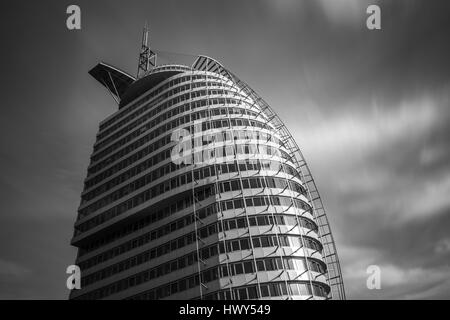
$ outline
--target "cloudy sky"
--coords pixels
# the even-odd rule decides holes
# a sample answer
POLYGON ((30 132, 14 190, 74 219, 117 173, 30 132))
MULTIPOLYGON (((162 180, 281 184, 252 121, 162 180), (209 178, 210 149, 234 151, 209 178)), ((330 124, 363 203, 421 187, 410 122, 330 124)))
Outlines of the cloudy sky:
POLYGON ((216 58, 263 96, 286 123, 302 149, 320 188, 334 232, 343 269, 347 295, 351 299, 411 299, 450 298, 450 145, 450 51, 449 38, 450 26, 448 1, 305 0, 201 1, 120 1, 17 1, 2 5, 3 16, 0 21, 2 86, 0 132, 0 299, 67 299, 65 268, 74 262, 76 250, 69 245, 86 170, 99 122, 116 110, 113 100, 103 88, 87 74, 88 70, 101 59, 135 75, 142 26, 147 19, 151 28, 151 43, 160 53, 159 62, 193 63, 194 54, 205 54, 216 58), (74 2, 82 8, 82 28, 79 32, 66 29, 66 7, 74 2), (370 31, 365 27, 366 9, 369 4, 380 4, 382 30, 370 31), (366 286, 366 268, 375 264, 381 268, 381 290, 368 290, 366 286))

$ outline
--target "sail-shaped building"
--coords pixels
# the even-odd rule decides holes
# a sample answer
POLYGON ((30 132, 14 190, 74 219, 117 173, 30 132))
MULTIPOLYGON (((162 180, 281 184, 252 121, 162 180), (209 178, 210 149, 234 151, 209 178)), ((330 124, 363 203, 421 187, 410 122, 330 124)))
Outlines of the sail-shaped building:
POLYGON ((118 110, 101 122, 88 169, 71 245, 78 247, 76 263, 81 269, 81 289, 71 291, 71 299, 345 299, 343 280, 335 245, 322 201, 308 166, 299 148, 286 127, 270 106, 246 84, 213 58, 199 55, 191 65, 156 65, 156 54, 147 46, 148 34, 145 30, 137 78, 105 63, 100 63, 88 72, 109 91, 119 106, 118 110))

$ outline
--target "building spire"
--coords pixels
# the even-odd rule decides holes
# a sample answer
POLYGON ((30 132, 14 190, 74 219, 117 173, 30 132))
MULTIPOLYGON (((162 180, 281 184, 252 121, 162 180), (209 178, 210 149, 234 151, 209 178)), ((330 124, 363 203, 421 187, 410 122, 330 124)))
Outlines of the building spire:
POLYGON ((141 77, 152 68, 156 66, 156 53, 151 50, 149 43, 149 30, 147 20, 143 29, 141 49, 139 57, 138 69, 137 74, 137 78, 141 77))

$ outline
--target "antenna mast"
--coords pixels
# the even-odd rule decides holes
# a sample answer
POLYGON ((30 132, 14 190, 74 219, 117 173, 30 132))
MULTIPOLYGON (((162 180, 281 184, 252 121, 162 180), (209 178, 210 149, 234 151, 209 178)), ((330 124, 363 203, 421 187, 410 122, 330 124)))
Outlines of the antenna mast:
POLYGON ((149 44, 148 45, 149 35, 149 29, 146 22, 143 30, 141 50, 139 57, 138 69, 137 74, 137 78, 141 77, 152 68, 156 66, 156 53, 151 50, 149 44))

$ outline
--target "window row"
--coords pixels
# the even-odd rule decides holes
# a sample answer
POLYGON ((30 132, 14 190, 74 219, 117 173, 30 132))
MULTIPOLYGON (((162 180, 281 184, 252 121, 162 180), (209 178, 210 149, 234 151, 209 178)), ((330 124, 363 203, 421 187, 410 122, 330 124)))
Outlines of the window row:
POLYGON ((258 177, 238 179, 230 180, 231 181, 220 182, 219 187, 220 194, 221 193, 232 191, 239 191, 245 189, 275 188, 282 189, 289 189, 298 193, 306 196, 306 191, 304 187, 297 182, 277 177, 265 176, 263 177, 258 177))
MULTIPOLYGON (((150 250, 142 253, 101 270, 97 271, 82 279, 82 284, 87 285, 106 278, 118 273, 146 262, 153 258, 150 250)), ((194 222, 194 217, 191 215, 186 217, 186 219, 177 221, 171 224, 169 230, 163 227, 151 232, 149 238, 148 234, 127 242, 132 249, 133 245, 140 246, 175 231, 180 226, 178 222, 182 221, 186 225, 194 222)), ((174 261, 170 262, 170 266, 161 266, 161 268, 174 271, 190 265, 189 260, 192 259, 185 256, 174 261)), ((199 234, 200 239, 205 238, 215 233, 222 230, 221 223, 217 222, 215 227, 213 223, 208 227, 203 228, 204 232, 199 234)), ((290 222, 292 226, 296 224, 296 219, 291 216, 282 216, 278 215, 274 217, 279 225, 288 225, 290 222)), ((223 222, 228 226, 228 230, 245 227, 239 223, 245 218, 238 218, 236 219, 229 219, 223 222)), ((258 216, 252 218, 261 225, 269 225, 270 222, 273 222, 272 216, 258 216)), ((207 259, 217 254, 210 249, 201 252, 201 260, 207 259)), ((227 252, 233 251, 233 245, 231 240, 227 246, 227 252)), ((250 249, 245 247, 247 240, 239 241, 242 248, 250 249)), ((260 244, 255 239, 255 245, 267 244, 263 237, 260 244)), ((195 256, 193 261, 197 261, 195 256)), ((195 251, 192 255, 196 255, 195 251)), ((178 243, 179 247, 182 244, 178 243)), ((307 220, 302 218, 303 221, 307 220)), ((156 250, 155 255, 156 258, 156 250)))
MULTIPOLYGON (((205 76, 195 75, 174 79, 163 86, 155 90, 141 99, 136 102, 131 106, 123 111, 114 116, 100 125, 100 130, 99 137, 101 138, 107 135, 118 128, 122 126, 126 123, 139 116, 148 110, 152 108, 158 103, 163 100, 170 96, 166 94, 161 95, 150 102, 146 104, 147 102, 169 88, 184 82, 188 82, 205 79, 205 76), (132 114, 121 120, 113 126, 110 125, 120 118, 131 112, 145 103, 145 105, 142 107, 132 114), (107 129, 105 128, 110 127, 107 129)), ((210 76, 210 80, 222 81, 219 83, 209 82, 211 86, 217 85, 218 86, 229 86, 218 78, 210 76)), ((161 104, 160 106, 156 107, 157 113, 158 113, 165 109, 161 104)))
MULTIPOLYGON (((189 148, 210 145, 213 143, 227 142, 227 143, 231 144, 239 140, 256 140, 259 142, 273 142, 280 146, 284 146, 283 142, 275 136, 269 133, 260 130, 256 130, 252 129, 242 129, 224 130, 216 131, 209 133, 207 132, 201 135, 187 141, 189 148)), ((188 139, 185 135, 182 139, 188 139)), ((194 133, 196 132, 194 129, 194 133)))
MULTIPOLYGON (((112 188, 140 173, 158 164, 163 157, 159 153, 131 168, 114 178, 90 191, 82 196, 82 201, 88 201, 102 193, 107 191, 112 188)), ((107 170, 85 182, 85 190, 97 184, 108 177, 108 175, 113 174, 113 169, 107 170)), ((255 170, 268 169, 277 170, 281 168, 275 162, 265 161, 257 164, 258 168, 249 170, 255 170)), ((172 162, 162 167, 158 168, 159 171, 163 170, 162 174, 167 174, 176 170, 178 170, 183 163, 176 165, 172 162)), ((268 151, 261 147, 250 145, 247 153, 254 152, 259 152, 259 148, 263 154, 268 154, 268 151)), ((287 169, 290 174, 295 176, 299 176, 296 170, 289 166, 287 169)), ((266 137, 270 140, 278 140, 278 139, 269 134, 260 134, 259 137, 266 137)), ((235 148, 239 148, 238 153, 242 154, 246 152, 243 149, 246 145, 239 145, 235 148)), ((227 173, 226 168, 222 172, 227 173)), ((221 152, 219 148, 218 153, 221 152)), ((222 147, 222 152, 224 151, 222 147)))
MULTIPOLYGON (((238 140, 253 139, 263 141, 272 141, 282 146, 282 142, 274 136, 268 133, 262 131, 246 130, 227 130, 222 132, 214 133, 213 137, 215 141, 235 141, 235 136, 238 140)), ((135 157, 133 155, 132 159, 129 158, 94 176, 89 177, 86 181, 84 189, 86 190, 106 179, 118 171, 129 165, 130 163, 135 157)), ((160 159, 167 159, 162 157, 157 154, 123 173, 119 176, 119 180, 113 182, 118 184, 135 175, 159 163, 160 159)), ((210 137, 206 135, 202 137, 198 137, 194 139, 194 145, 195 147, 204 145, 204 141, 210 137)), ((139 157, 137 158, 141 158, 154 149, 149 146, 138 153, 139 157)), ((267 166, 259 168, 250 170, 256 170, 267 169, 267 166)), ((297 173, 292 175, 299 175, 297 173)), ((167 150, 162 152, 167 152, 167 150)))
MULTIPOLYGON (((226 146, 215 148, 207 151, 212 154, 207 156, 205 150, 199 151, 189 155, 193 160, 189 162, 186 158, 185 163, 199 163, 207 164, 213 162, 212 159, 225 156, 249 155, 276 155, 285 160, 290 156, 285 152, 274 147, 250 144, 238 144, 235 148, 226 146), (207 157, 207 161, 203 162, 207 157)), ((89 215, 103 207, 139 189, 160 178, 158 174, 162 171, 156 170, 140 178, 92 203, 87 206, 83 206, 87 200, 92 200, 97 194, 91 193, 91 196, 85 195, 82 196, 82 204, 79 213, 82 218, 89 215)), ((172 178, 160 184, 152 189, 152 198, 162 193, 186 184, 191 182, 192 176, 188 177, 190 173, 185 173, 172 178)), ((167 154, 159 153, 151 160, 162 162, 167 154)), ((273 168, 282 169, 280 166, 273 162, 263 160, 267 166, 273 165, 273 168)), ((177 168, 173 166, 166 166, 163 171, 173 169, 177 168)), ((214 177, 215 173, 210 175, 214 177)), ((98 195, 102 194, 99 191, 98 195)), ((290 170, 291 172, 296 170, 290 170)), ((200 170, 199 172, 204 172, 200 170)))
MULTIPOLYGON (((145 201, 145 197, 150 197, 147 191, 123 202, 88 220, 75 227, 76 236, 91 229, 107 221, 112 219, 117 216, 141 204, 145 201)), ((201 188, 195 192, 197 197, 199 201, 209 197, 215 194, 214 186, 208 186, 204 188, 201 188)))
MULTIPOLYGON (((265 160, 254 159, 250 160, 235 161, 231 163, 215 164, 194 170, 194 179, 197 181, 210 177, 223 174, 250 171, 270 170, 279 172, 283 172, 299 178, 299 174, 292 166, 272 160, 265 160)), ((88 192, 82 195, 81 205, 105 193, 143 171, 147 170, 157 163, 161 157, 159 154, 146 160, 137 166, 131 169, 88 192)), ((177 171, 186 166, 184 163, 177 164, 170 162, 151 171, 147 174, 133 181, 114 192, 112 197, 116 200, 171 173, 177 171)), ((277 149, 271 148, 261 148, 249 146, 243 145, 236 145, 238 154, 249 154, 254 148, 258 148, 257 154, 268 154, 277 149)), ((92 210, 81 210, 80 218, 92 213, 92 210)), ((183 182, 178 185, 183 185, 183 182)))
MULTIPOLYGON (((270 206, 268 205, 277 206, 283 206, 290 207, 295 205, 295 208, 310 212, 312 214, 311 208, 309 204, 305 203, 303 200, 296 198, 293 199, 289 197, 278 196, 274 196, 260 196, 246 197, 245 201, 246 207, 263 206, 270 206), (293 204, 292 199, 294 202, 293 204)), ((242 208, 243 203, 238 199, 231 200, 226 200, 221 203, 222 209, 223 211, 227 210, 238 209, 242 208)))
MULTIPOLYGON (((203 99, 187 103, 171 109, 166 112, 159 115, 159 116, 155 117, 157 113, 155 108, 145 115, 116 132, 100 142, 97 142, 94 146, 94 152, 96 152, 108 144, 124 135, 128 132, 137 128, 138 129, 126 137, 126 141, 129 141, 138 135, 141 134, 147 130, 155 127, 159 124, 179 114, 187 112, 190 110, 194 110, 201 107, 205 107, 208 103, 207 99, 203 99), (150 121, 141 127, 137 127, 141 124, 154 117, 155 118, 150 121)), ((243 115, 258 116, 255 112, 242 108, 230 107, 228 111, 228 114, 239 114, 243 115)), ((227 109, 228 108, 215 108, 211 110, 210 116, 227 115, 227 109)), ((200 111, 200 113, 192 111, 191 116, 193 120, 201 119, 206 117, 206 110, 200 111)), ((229 105, 238 104, 239 100, 231 98, 225 98, 223 102, 229 105)))
MULTIPOLYGON (((213 245, 200 249, 200 259, 206 260, 218 254, 229 253, 235 251, 250 250, 253 243, 253 248, 276 247, 294 247, 298 248, 305 247, 315 250, 323 248, 318 241, 308 236, 280 235, 267 235, 265 236, 257 236, 250 238, 240 238, 217 243, 213 245)), ((152 248, 127 259, 98 271, 84 278, 84 283, 89 284, 101 280, 110 276, 154 259, 189 245, 195 242, 195 232, 191 232, 178 238, 161 245, 152 248)), ((81 270, 85 271, 88 268, 110 259, 127 251, 131 250, 133 245, 137 246, 141 246, 151 241, 148 234, 139 238, 138 242, 129 241, 122 245, 87 260, 79 264, 81 270)), ((176 265, 176 270, 192 264, 197 261, 197 252, 195 251, 188 254, 168 263, 172 266, 163 266, 163 270, 172 270, 176 265)), ((217 227, 212 225, 214 229, 209 231, 217 231, 217 227)))
POLYGON ((273 157, 277 156, 277 157, 285 159, 290 159, 289 155, 284 151, 278 147, 265 145, 265 144, 254 143, 234 144, 225 145, 216 147, 212 143, 193 154, 189 144, 184 144, 180 149, 174 149, 174 153, 172 155, 172 159, 178 163, 185 163, 189 164, 193 163, 198 165, 216 162, 216 158, 230 157, 238 155, 248 155, 247 160, 258 155, 267 155, 273 157))
POLYGON ((156 103, 154 101, 148 102, 153 98, 159 95, 157 99, 166 97, 164 95, 160 95, 163 92, 167 90, 171 87, 178 85, 181 83, 190 81, 201 80, 205 78, 200 75, 192 75, 190 76, 178 77, 155 89, 140 99, 136 101, 130 106, 123 110, 122 110, 108 120, 101 123, 100 127, 100 131, 104 131, 106 127, 110 126, 114 122, 128 114, 144 104, 147 103, 146 105, 127 117, 121 120, 118 124, 128 121, 132 119, 142 113, 145 112, 144 107, 151 107, 156 103))
MULTIPOLYGON (((248 224, 247 219, 243 217, 235 219, 227 220, 223 221, 223 228, 225 231, 232 230, 238 228, 247 228, 249 223, 251 227, 252 226, 284 225, 293 226, 297 225, 297 218, 292 215, 267 215, 259 214, 256 216, 252 216, 254 215, 248 217, 248 224)), ((316 224, 310 220, 302 217, 298 217, 298 221, 302 227, 307 228, 311 230, 317 230, 316 224)), ((218 227, 220 232, 222 232, 222 225, 219 223, 218 227)))
MULTIPOLYGON (((296 182, 276 177, 259 177, 255 178, 237 179, 219 183, 219 191, 222 193, 230 191, 235 191, 253 188, 273 188, 288 189, 306 195, 304 187, 296 182)), ((145 186, 152 182, 153 173, 150 173, 139 179, 109 194, 89 205, 79 210, 79 217, 85 217, 145 186)), ((171 190, 173 190, 192 182, 193 177, 192 172, 187 172, 157 184, 136 195, 131 200, 136 199, 136 203, 133 207, 139 205, 171 190)), ((201 168, 198 172, 203 172, 201 168)), ((196 176, 194 173, 194 180, 196 176)))
POLYGON ((306 259, 302 257, 297 257, 291 258, 283 257, 283 259, 278 257, 274 258, 265 258, 251 259, 234 263, 224 264, 221 266, 219 272, 221 278, 226 277, 258 272, 282 270, 294 270, 302 272, 303 271, 310 270, 322 274, 326 273, 326 266, 324 262, 311 258, 306 259), (308 264, 309 268, 306 268, 306 261, 308 264))
MULTIPOLYGON (((296 282, 288 281, 287 287, 285 282, 264 283, 259 286, 255 285, 245 286, 231 289, 225 289, 205 295, 203 300, 238 300, 261 299, 272 297, 287 296, 285 295, 296 296, 300 295, 309 297, 313 295, 319 297, 328 298, 329 287, 322 283, 316 282, 311 283, 309 282, 296 282)), ((151 295, 147 292, 133 297, 136 300, 144 300, 151 299, 151 295)))
MULTIPOLYGON (((162 276, 166 274, 180 269, 178 264, 179 260, 177 258, 176 262, 170 262, 154 268, 146 270, 127 278, 118 281, 98 289, 79 297, 80 299, 90 295, 100 294, 102 297, 88 298, 86 299, 99 299, 112 294, 149 281, 154 278, 162 276), (177 268, 172 271, 172 267, 177 268)), ((290 246, 294 238, 298 244, 300 242, 299 237, 283 235, 277 236, 272 236, 251 237, 254 244, 256 240, 263 243, 263 239, 270 239, 268 243, 271 242, 271 246, 275 246, 279 239, 281 246, 290 246)), ((218 279, 220 276, 220 272, 223 272, 221 265, 204 271, 201 273, 202 279, 202 283, 204 283, 218 279)), ((158 247, 140 254, 142 260, 147 261, 158 257, 158 247)), ((190 254, 179 259, 188 259, 184 261, 192 265, 196 260, 196 255, 194 251, 190 254)), ((221 241, 218 248, 218 253, 224 253, 224 245, 221 241)), ((226 241, 225 245, 227 248, 232 241, 226 241)), ((237 241, 247 240, 249 244, 250 238, 244 238, 237 241)), ((246 262, 238 263, 244 269, 244 265, 246 262)), ((97 273, 97 279, 101 277, 101 273, 97 273)), ((170 245, 168 249, 170 251, 176 250, 176 248, 171 250, 170 245)), ((126 260, 129 264, 131 263, 130 259, 126 260)), ((264 269, 267 266, 264 262, 264 269)), ((231 246, 232 250, 235 251, 232 245, 231 246)), ((253 273, 255 269, 255 266, 253 266, 253 273)), ((196 286, 193 282, 192 287, 196 286)), ((194 278, 192 276, 186 279, 194 278)), ((217 254, 216 250, 212 251, 217 254)), ((135 263, 137 263, 137 259, 136 257, 135 263)), ((279 267, 276 263, 275 266, 279 267)), ((116 265, 118 269, 120 267, 116 265)), ((177 243, 176 239, 174 242, 177 243)))
MULTIPOLYGON (((98 145, 94 145, 94 152, 92 157, 92 161, 97 161, 122 146, 148 131, 148 130, 153 129, 146 136, 147 140, 152 140, 162 134, 186 123, 196 120, 203 119, 214 116, 213 112, 209 112, 210 109, 205 109, 200 111, 189 113, 172 120, 158 127, 159 124, 168 119, 167 114, 172 111, 172 110, 159 116, 155 119, 124 137, 116 141, 112 144, 100 151, 98 145)), ((237 103, 237 99, 229 99, 221 98, 219 99, 209 99, 209 105, 225 105, 228 99, 232 103, 237 103)), ((245 114, 256 117, 257 114, 255 112, 242 109, 245 114)), ((189 104, 186 104, 174 109, 189 110, 189 104)), ((207 100, 198 101, 200 107, 206 106, 208 102, 207 100)), ((227 114, 227 108, 219 108, 224 110, 225 114, 227 114)), ((114 135, 112 139, 108 138, 109 142, 113 141, 114 135)), ((196 105, 192 103, 192 109, 196 105)), ((105 145, 103 141, 100 145, 105 145)), ((116 139, 120 136, 117 136, 116 139)))
MULTIPOLYGON (((166 146, 171 143, 171 135, 167 135, 149 144, 135 153, 128 156, 124 159, 115 164, 106 171, 114 173, 138 161, 147 155, 157 150, 166 146)), ((88 167, 88 175, 87 179, 90 180, 94 174, 95 174, 111 164, 114 160, 113 158, 109 157, 97 164, 88 167)), ((169 151, 168 153, 170 156, 170 150, 164 150, 162 153, 169 151)), ((162 162, 165 158, 161 160, 162 162)))
MULTIPOLYGON (((143 218, 105 236, 89 243, 89 245, 81 247, 78 255, 81 256, 106 244, 121 238, 136 231, 140 230, 160 220, 191 206, 193 197, 189 196, 150 214, 143 218)), ((242 209, 244 201, 242 197, 237 199, 229 200, 215 203, 197 210, 197 216, 201 219, 219 211, 220 206, 222 211, 236 209, 242 209)), ((276 196, 257 196, 255 197, 246 197, 245 201, 247 207, 252 206, 256 206, 262 203, 271 203, 272 205, 292 207, 292 200, 290 197, 276 196)), ((310 220, 306 218, 299 218, 299 221, 303 227, 317 231, 317 226, 310 220)), ((299 199, 293 199, 297 208, 305 210, 310 210, 310 206, 299 199)), ((249 217, 250 225, 263 225, 262 222, 256 220, 253 216, 249 217)), ((165 228, 174 229, 173 223, 165 225, 165 228)))
MULTIPOLYGON (((167 205, 158 210, 154 210, 150 208, 146 209, 146 216, 134 222, 128 224, 93 241, 89 242, 90 243, 79 248, 79 255, 80 257, 107 244, 117 240, 144 228, 154 223, 170 216, 192 206, 193 201, 191 194, 178 201, 170 201, 171 205, 167 205)), ((218 207, 219 203, 215 203, 197 210, 197 214, 200 219, 202 219, 214 213, 218 213, 218 207)), ((171 229, 170 223, 165 226, 171 229)))
MULTIPOLYGON (((308 236, 295 236, 289 237, 285 235, 267 235, 269 236, 252 237, 253 248, 273 247, 277 247, 288 246, 300 248, 305 247, 321 252, 322 250, 322 246, 319 241, 315 239, 308 236)), ((223 247, 223 243, 220 243, 219 246, 220 252, 229 252, 243 250, 247 250, 251 248, 251 246, 249 238, 241 238, 239 239, 235 239, 227 242, 226 247, 223 247)))
MULTIPOLYGON (((82 278, 82 287, 86 286, 147 262, 157 257, 157 251, 151 249, 108 267, 107 267, 82 278)), ((246 271, 246 273, 254 272, 254 270, 263 271, 282 269, 281 261, 273 261, 273 258, 266 261, 258 261, 257 265, 247 266, 246 264, 253 263, 253 260, 249 260, 243 265, 236 263, 232 265, 227 273, 226 265, 221 268, 221 277, 233 275, 241 274, 243 269, 252 271, 246 271)), ((197 252, 195 251, 189 254, 162 264, 152 269, 150 279, 164 275, 184 268, 197 262, 197 252)), ((225 249, 223 243, 220 248, 216 245, 211 246, 200 250, 200 259, 205 260, 217 255, 219 251, 223 253, 225 249)), ((306 269, 306 265, 300 265, 301 262, 289 261, 285 261, 285 268, 295 270, 301 270, 306 269)), ((325 272, 323 266, 313 260, 311 260, 309 269, 321 273, 325 272)), ((232 241, 228 241, 227 245, 227 252, 233 251, 232 241)), ((248 239, 243 239, 242 243, 248 243, 248 239)), ((233 218, 231 221, 237 222, 233 218)), ((285 237, 280 237, 280 241, 285 237)), ((260 238, 265 239, 266 237, 260 238)), ((261 241, 265 243, 262 239, 261 241)))
MULTIPOLYGON (((152 139, 149 134, 145 136, 138 139, 138 140, 123 148, 96 164, 94 164, 91 158, 91 163, 88 169, 88 176, 93 174, 101 170, 113 162, 127 155, 136 149, 150 142, 152 139)), ((205 131, 210 130, 212 125, 216 128, 229 128, 230 120, 214 120, 212 121, 202 123, 202 130, 205 131)), ((173 134, 168 134, 155 142, 151 143, 145 149, 151 148, 151 152, 165 146, 170 143, 173 134)), ((257 121, 252 120, 250 121, 245 119, 243 120, 238 120, 244 122, 244 126, 250 126, 263 129, 271 129, 267 124, 257 121)), ((194 128, 193 124, 181 129, 189 130, 190 132, 194 132, 194 128)), ((236 123, 237 119, 232 119, 230 123, 236 123)), ((136 157, 137 154, 141 153, 142 150, 134 154, 132 157, 136 157)))

